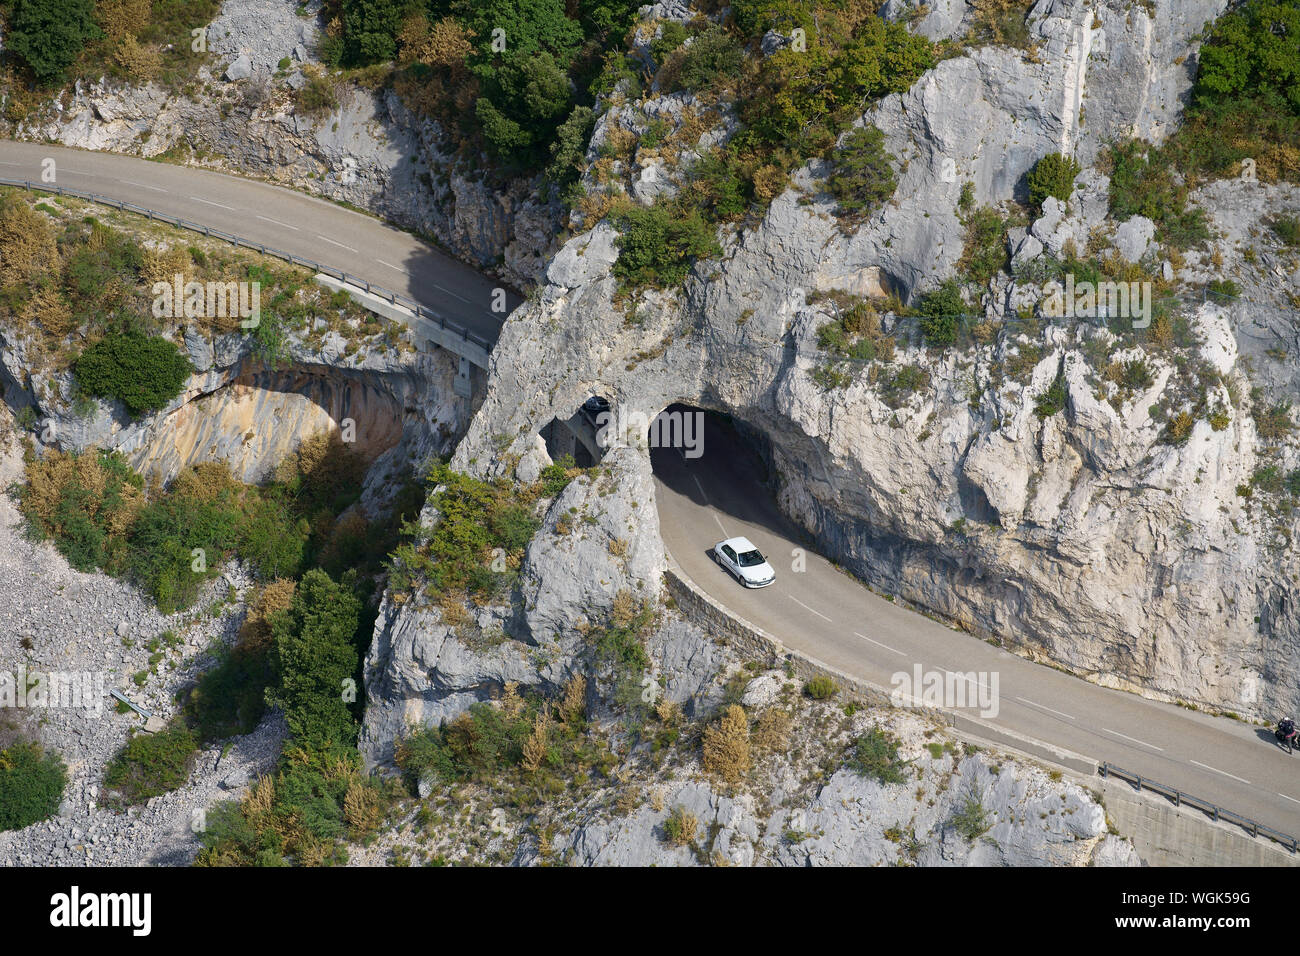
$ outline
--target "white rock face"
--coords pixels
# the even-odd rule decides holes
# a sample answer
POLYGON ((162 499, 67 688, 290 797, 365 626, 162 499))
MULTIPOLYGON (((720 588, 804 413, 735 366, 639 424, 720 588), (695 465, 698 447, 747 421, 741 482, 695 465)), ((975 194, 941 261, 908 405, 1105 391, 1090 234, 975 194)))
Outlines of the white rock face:
MULTIPOLYGON (((986 383, 1002 359, 990 346, 940 356, 902 345, 897 361, 924 367, 931 384, 892 409, 862 374, 831 392, 817 384, 816 330, 834 317, 828 305, 807 305, 815 289, 871 294, 886 286, 906 296, 951 276, 963 242, 955 209, 963 181, 973 182, 979 203, 1009 198, 1039 155, 1074 150, 1086 163, 1108 137, 1131 129, 1158 140, 1176 115, 1187 72, 1166 65, 1194 52, 1194 37, 1223 3, 1156 3, 1154 23, 1136 6, 1119 11, 1060 0, 1035 7, 1038 63, 1005 49, 984 49, 942 62, 904 95, 887 97, 870 115, 904 165, 894 200, 850 237, 835 228, 816 165, 793 177, 800 189, 776 198, 758 227, 722 234, 724 256, 698 266, 680 294, 654 293, 639 303, 636 323, 610 322, 615 282, 609 275, 569 273, 509 318, 497 347, 487 395, 454 462, 483 474, 503 474, 551 418, 567 419, 593 391, 651 416, 675 401, 715 409, 742 419, 768 439, 781 482, 781 504, 832 556, 877 586, 1106 684, 1255 715, 1299 704, 1300 614, 1286 596, 1296 560, 1285 550, 1263 558, 1267 529, 1247 517, 1236 490, 1256 468, 1258 444, 1247 407, 1229 407, 1226 428, 1216 431, 1202 418, 1183 445, 1166 444, 1152 408, 1175 412, 1184 401, 1171 363, 1146 354, 1152 382, 1110 402, 1100 391, 1087 329, 1052 328, 1026 385, 1008 380, 970 406, 971 382, 986 383), (1060 374, 1066 394, 1065 409, 1044 423, 1034 404, 1060 374), (493 447, 493 435, 522 436, 502 454, 493 447), (1086 92, 1087 123, 1078 113, 1086 92)), ((1116 227, 1106 217, 1108 180, 1085 168, 1068 203, 1049 200, 1030 235, 1054 253, 1073 238, 1082 252, 1093 226, 1116 227)), ((1221 374, 1238 375, 1224 330, 1205 317, 1210 361, 1221 374)), ((1236 332, 1250 312, 1242 305, 1229 321, 1236 332)))

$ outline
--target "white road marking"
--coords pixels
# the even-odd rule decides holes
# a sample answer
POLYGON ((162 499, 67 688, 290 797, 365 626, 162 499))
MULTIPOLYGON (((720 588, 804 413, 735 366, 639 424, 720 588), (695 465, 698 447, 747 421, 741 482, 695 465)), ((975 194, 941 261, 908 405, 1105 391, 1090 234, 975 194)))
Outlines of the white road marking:
POLYGON ((1199 762, 1195 760, 1190 760, 1191 763, 1204 769, 1210 770, 1225 776, 1229 777, 1245 784, 1250 784, 1248 780, 1227 772, 1199 762))
POLYGON ((325 236, 317 234, 317 238, 355 253, 358 251, 354 248, 325 236))
POLYGON ((470 300, 463 297, 458 294, 435 283, 434 287, 444 293, 469 304, 472 304, 470 300))
POLYGON ((1017 696, 1014 699, 1031 706, 1071 720, 1075 719, 1074 717, 1065 713, 1027 699, 1017 696))
POLYGON ((832 619, 805 604, 792 596, 789 598, 797 604, 798 604, 806 610, 820 617, 827 622, 831 622, 832 619))
POLYGON ((386 267, 405 274, 405 270, 384 260, 376 258, 375 260, 377 263, 386 267))
POLYGON ((1100 728, 1105 732, 1109 733, 1137 744, 1159 751, 1164 749, 1118 732, 1105 728, 1100 728))
POLYGON ((721 521, 716 514, 711 512, 713 515, 715 521, 723 534, 724 538, 730 537, 721 521))
POLYGON ((215 206, 229 210, 236 211, 234 207, 218 202, 205 199, 195 196, 189 196, 191 200, 210 205, 215 206))
POLYGON ((122 183, 164 193, 169 192, 166 189, 148 184, 138 182, 124 179, 117 180, 122 183))
POLYGON ((1295 798, 1285 794, 1279 792, 1278 795, 1286 799, 1296 803, 1300 805, 1300 799, 1295 798))
POLYGON ((868 637, 858 632, 852 632, 858 637, 878 646, 901 656, 907 656, 904 652, 875 640, 868 637))
POLYGON ((697 475, 692 474, 692 477, 703 498, 708 502, 708 496, 697 475))
POLYGON ((257 214, 256 218, 276 225, 285 228, 295 231, 300 231, 298 227, 280 221, 275 219, 257 214))

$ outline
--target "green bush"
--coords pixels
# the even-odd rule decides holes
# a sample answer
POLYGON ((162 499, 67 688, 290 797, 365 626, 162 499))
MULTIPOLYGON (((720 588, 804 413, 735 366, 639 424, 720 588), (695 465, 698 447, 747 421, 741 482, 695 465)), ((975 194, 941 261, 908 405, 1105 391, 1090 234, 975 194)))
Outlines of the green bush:
POLYGON ((841 208, 854 217, 865 218, 894 196, 897 184, 893 169, 894 157, 885 150, 883 132, 872 126, 865 126, 848 134, 833 155, 834 170, 829 180, 829 185, 841 208))
POLYGON ((679 22, 669 20, 662 23, 659 31, 660 35, 651 41, 650 48, 651 58, 658 64, 662 66, 669 55, 678 49, 685 42, 689 35, 688 31, 685 25, 679 22))
POLYGON ((1170 152, 1151 146, 1138 140, 1131 140, 1111 148, 1112 170, 1109 191, 1111 216, 1124 222, 1138 214, 1156 222, 1159 239, 1178 248, 1189 248, 1210 238, 1203 210, 1187 207, 1188 187, 1176 179, 1170 152))
POLYGON ((739 73, 744 51, 740 44, 724 28, 712 26, 697 36, 686 46, 677 51, 680 62, 676 67, 670 92, 678 90, 698 90, 707 86, 720 77, 734 77, 739 73))
POLYGON ((954 815, 949 822, 955 831, 969 841, 973 841, 989 829, 991 824, 987 817, 987 813, 981 802, 976 797, 969 797, 963 803, 961 807, 954 815))
POLYGON ((1196 93, 1201 100, 1233 100, 1243 96, 1254 96, 1286 103, 1293 112, 1300 113, 1300 4, 1293 0, 1250 0, 1239 8, 1225 14, 1215 23, 1208 42, 1201 47, 1196 93))
POLYGON ((955 343, 962 318, 966 309, 958 283, 951 279, 946 281, 938 288, 922 295, 917 306, 920 328, 927 344, 936 347, 945 347, 955 343))
POLYGON ((39 83, 48 83, 61 79, 89 42, 100 38, 102 34, 94 20, 94 5, 92 0, 12 0, 8 13, 4 42, 5 48, 22 59, 39 83))
POLYGON ((66 768, 61 758, 55 753, 45 751, 37 742, 20 742, 0 751, 0 831, 21 829, 52 816, 58 812, 66 782, 66 768))
POLYGON ((1006 240, 1006 223, 997 210, 990 207, 981 207, 967 218, 963 255, 957 266, 970 281, 978 285, 987 285, 994 276, 1008 268, 1009 256, 1006 240))
POLYGON ((906 779, 907 762, 899 757, 899 743, 878 727, 873 727, 869 732, 859 737, 855 742, 847 762, 848 768, 860 776, 888 784, 901 783, 906 779))
POLYGON ((1269 220, 1270 227, 1282 244, 1290 248, 1300 247, 1300 217, 1292 216, 1276 216, 1269 220))
POLYGON ((121 795, 128 804, 137 804, 176 789, 185 784, 188 779, 198 747, 193 735, 183 722, 175 721, 159 733, 137 733, 110 762, 105 770, 104 781, 105 786, 121 795))
POLYGON ((804 693, 815 700, 828 700, 838 692, 838 687, 833 679, 825 675, 816 675, 804 684, 804 693))
POLYGON ((618 258, 612 270, 625 286, 634 288, 649 287, 663 288, 680 285, 685 279, 693 262, 698 258, 707 258, 721 253, 713 228, 694 210, 684 211, 669 203, 660 202, 650 207, 631 207, 614 216, 615 225, 620 229, 618 258))
POLYGON ((1035 412, 1039 418, 1046 419, 1063 411, 1066 405, 1068 395, 1062 368, 1049 388, 1036 399, 1035 412))
POLYGON ((86 394, 97 397, 120 400, 133 416, 163 407, 180 394, 192 371, 188 358, 166 339, 132 332, 107 335, 84 351, 72 365, 80 389, 86 394))
POLYGON ((307 572, 297 586, 289 609, 274 614, 270 621, 273 638, 270 662, 276 685, 274 700, 284 711, 288 727, 299 747, 320 749, 338 745, 349 747, 355 744, 356 723, 344 694, 349 682, 355 680, 359 659, 354 640, 361 614, 361 603, 349 585, 336 583, 319 568, 307 572))
POLYGON ((1074 180, 1081 170, 1079 162, 1072 157, 1061 154, 1050 154, 1041 158, 1027 176, 1030 204, 1037 209, 1041 209, 1043 203, 1049 196, 1054 197, 1063 202, 1067 201, 1072 193, 1074 180))

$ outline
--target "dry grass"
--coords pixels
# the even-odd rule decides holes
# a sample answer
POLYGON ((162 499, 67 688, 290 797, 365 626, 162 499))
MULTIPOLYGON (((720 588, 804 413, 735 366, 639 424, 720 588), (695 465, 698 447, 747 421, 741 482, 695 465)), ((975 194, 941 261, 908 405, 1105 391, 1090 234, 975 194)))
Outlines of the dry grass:
POLYGON ((727 708, 720 719, 704 731, 702 761, 705 770, 730 783, 736 782, 749 769, 751 762, 751 743, 748 719, 743 708, 733 704, 727 708))
POLYGON ((278 578, 268 584, 260 590, 251 605, 239 632, 239 642, 242 647, 249 650, 256 650, 268 645, 271 640, 270 618, 276 613, 289 607, 296 589, 296 582, 291 579, 278 578))
POLYGON ((751 732, 751 743, 756 750, 763 753, 784 753, 790 748, 791 717, 788 712, 778 707, 770 707, 762 712, 755 722, 751 732))
POLYGON ((60 505, 66 489, 73 483, 86 490, 85 515, 97 524, 102 524, 113 534, 124 534, 145 502, 140 490, 128 484, 123 486, 116 501, 108 508, 105 503, 104 494, 109 475, 94 452, 73 456, 53 449, 43 459, 32 459, 27 466, 27 485, 23 499, 23 510, 26 516, 48 533, 56 537, 63 536, 65 515, 61 513, 60 505))
POLYGON ((585 717, 587 681, 584 675, 576 674, 566 683, 560 707, 561 719, 567 724, 572 724, 585 717))

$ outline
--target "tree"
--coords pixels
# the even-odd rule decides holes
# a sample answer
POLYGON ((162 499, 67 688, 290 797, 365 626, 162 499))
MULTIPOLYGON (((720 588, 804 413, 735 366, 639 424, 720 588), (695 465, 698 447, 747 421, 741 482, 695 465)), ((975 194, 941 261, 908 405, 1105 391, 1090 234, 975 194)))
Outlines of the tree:
POLYGON ((66 768, 58 754, 44 751, 40 744, 35 742, 20 742, 0 751, 0 831, 23 828, 58 813, 66 781, 66 768))
POLYGON ((1214 26, 1209 42, 1202 47, 1197 85, 1197 99, 1212 101, 1256 95, 1285 102, 1293 112, 1300 113, 1300 3, 1295 0, 1252 0, 1246 5, 1220 18, 1214 26))
POLYGON ((955 343, 960 319, 966 308, 957 281, 949 279, 938 288, 923 295, 918 305, 920 327, 928 345, 940 347, 955 343))
POLYGON ((620 252, 613 271, 624 282, 632 287, 646 286, 665 287, 677 285, 684 281, 694 259, 720 254, 713 228, 695 210, 683 211, 669 204, 658 204, 652 207, 632 207, 613 219, 622 232, 618 241, 620 252))
POLYGON ((1027 175, 1030 203, 1034 208, 1041 209, 1042 204, 1049 196, 1054 197, 1063 202, 1068 200, 1073 191, 1073 181, 1082 168, 1075 158, 1059 154, 1050 154, 1041 158, 1027 175))
POLYGON ((38 82, 47 83, 60 79, 88 42, 101 38, 102 34, 94 20, 94 5, 92 0, 14 0, 7 33, 4 38, 6 48, 19 56, 31 70, 38 82))
POLYGON ((128 332, 117 334, 110 334, 82 352, 73 365, 73 371, 82 390, 88 395, 121 400, 133 416, 165 406, 181 392, 192 370, 189 360, 169 341, 160 337, 128 332))
POLYGON ((289 608, 273 615, 270 622, 273 638, 271 661, 276 683, 273 699, 284 710, 289 729, 300 746, 307 748, 326 748, 333 744, 353 746, 357 728, 344 695, 349 681, 353 680, 359 661, 353 638, 360 619, 361 603, 348 585, 334 582, 325 572, 315 568, 302 577, 289 608))
POLYGON ((844 210, 854 216, 867 217, 893 196, 897 184, 892 165, 894 157, 885 150, 883 132, 872 126, 866 126, 849 133, 834 154, 835 169, 829 180, 831 190, 844 210))
POLYGON ((347 65, 356 66, 393 60, 397 52, 397 38, 405 17, 419 9, 420 5, 410 0, 343 0, 341 7, 343 26, 343 60, 347 65))

